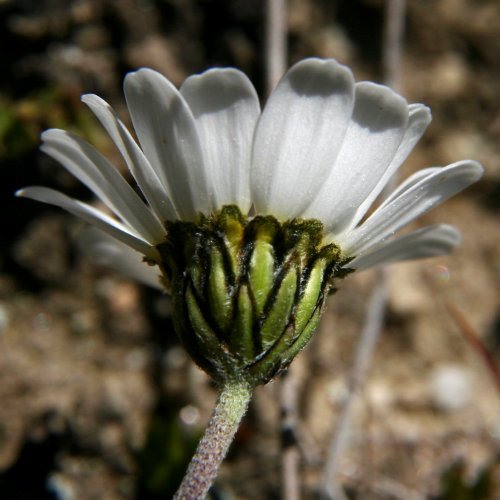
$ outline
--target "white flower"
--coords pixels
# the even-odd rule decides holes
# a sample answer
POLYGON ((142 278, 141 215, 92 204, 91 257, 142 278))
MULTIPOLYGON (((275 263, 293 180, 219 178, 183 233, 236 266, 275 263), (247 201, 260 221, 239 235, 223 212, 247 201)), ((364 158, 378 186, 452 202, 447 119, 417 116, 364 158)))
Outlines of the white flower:
POLYGON ((428 168, 417 172, 404 182, 367 218, 368 210, 413 148, 432 119, 429 109, 421 104, 409 104, 389 88, 370 82, 355 83, 351 71, 334 60, 306 59, 293 66, 281 80, 261 113, 257 94, 247 77, 236 69, 213 69, 187 79, 179 90, 160 74, 150 69, 143 69, 127 75, 124 85, 126 99, 139 145, 106 102, 94 95, 84 95, 82 100, 89 106, 117 146, 145 200, 140 197, 103 155, 77 136, 61 130, 44 131, 42 149, 92 190, 117 218, 54 190, 43 187, 26 187, 17 194, 59 206, 87 221, 113 238, 88 232, 84 244, 94 248, 104 261, 150 283, 157 283, 156 270, 141 263, 142 255, 150 262, 158 262, 157 246, 167 238, 164 221, 195 221, 200 213, 209 214, 231 204, 237 205, 243 213, 274 215, 280 221, 295 218, 318 218, 325 226, 324 241, 337 243, 345 257, 353 257, 348 267, 358 269, 384 263, 444 254, 459 242, 459 232, 448 224, 422 228, 403 236, 395 236, 398 231, 421 215, 478 180, 484 171, 478 162, 466 160, 444 167, 428 168))

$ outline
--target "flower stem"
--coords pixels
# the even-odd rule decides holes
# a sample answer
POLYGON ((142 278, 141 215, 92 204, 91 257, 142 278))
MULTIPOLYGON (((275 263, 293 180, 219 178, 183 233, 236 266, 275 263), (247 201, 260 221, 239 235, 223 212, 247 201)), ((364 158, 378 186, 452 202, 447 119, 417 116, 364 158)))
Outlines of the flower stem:
POLYGON ((236 381, 232 380, 225 382, 210 421, 191 461, 181 484, 175 495, 173 500, 183 500, 204 499, 216 476, 219 468, 225 456, 237 430, 240 422, 246 411, 252 394, 252 388, 250 384, 243 380, 236 381))

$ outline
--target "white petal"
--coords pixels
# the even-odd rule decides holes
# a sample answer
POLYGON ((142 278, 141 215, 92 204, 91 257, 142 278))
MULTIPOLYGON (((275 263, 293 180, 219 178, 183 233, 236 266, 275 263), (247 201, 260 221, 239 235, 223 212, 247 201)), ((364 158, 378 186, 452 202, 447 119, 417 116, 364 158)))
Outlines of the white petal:
POLYGON ((234 203, 244 212, 248 212, 251 204, 250 193, 250 158, 252 141, 256 123, 260 113, 260 104, 255 90, 248 78, 241 72, 234 69, 213 69, 202 74, 192 76, 185 81, 180 90, 194 116, 207 170, 213 181, 214 191, 212 204, 218 207, 234 203))
POLYGON ((423 228, 401 237, 388 241, 377 248, 359 256, 348 263, 346 267, 356 269, 364 269, 378 265, 407 260, 417 259, 444 255, 450 253, 453 248, 459 244, 461 240, 459 232, 452 226, 443 224, 423 228))
POLYGON ((430 167, 421 169, 411 175, 392 191, 383 201, 379 206, 378 209, 392 202, 396 198, 402 194, 406 190, 410 189, 421 181, 425 178, 441 170, 443 167, 430 167))
POLYGON ((410 188, 405 190, 391 202, 375 211, 363 224, 352 231, 340 237, 338 243, 347 255, 358 255, 383 240, 391 236, 397 231, 421 215, 464 189, 479 179, 483 172, 482 166, 477 162, 465 160, 440 169, 424 178, 410 188))
POLYGON ((160 271, 158 267, 149 264, 144 261, 144 256, 131 248, 100 230, 93 228, 89 228, 81 232, 78 238, 78 247, 97 264, 111 269, 151 287, 158 289, 162 289, 160 281, 160 271))
POLYGON ((174 220, 178 218, 166 188, 163 184, 160 176, 154 169, 125 126, 118 118, 112 108, 101 98, 92 94, 82 95, 82 101, 91 109, 110 136, 123 157, 130 171, 148 202, 161 221, 174 220))
POLYGON ((356 226, 366 213, 377 197, 385 187, 390 179, 395 173, 406 159, 424 133, 432 118, 431 113, 429 108, 421 104, 413 104, 409 106, 409 118, 408 125, 403 137, 400 145, 391 163, 377 184, 359 207, 349 225, 352 227, 356 226))
POLYGON ((209 192, 212 192, 203 163, 202 153, 194 119, 188 105, 175 87, 159 73, 149 69, 142 69, 126 76, 124 84, 125 95, 135 130, 143 150, 172 197, 172 201, 180 218, 184 220, 195 220, 199 212, 208 213, 215 207, 210 206, 209 192))
POLYGON ((333 60, 306 59, 292 67, 282 79, 270 97, 257 126, 254 144, 251 177, 252 198, 258 213, 269 213, 281 218, 290 218, 300 215, 315 196, 318 189, 325 180, 340 149, 352 113, 354 80, 350 70, 333 60))
POLYGON ((121 175, 107 159, 93 147, 78 137, 63 130, 52 129, 45 131, 42 135, 43 144, 40 149, 56 160, 90 189, 112 210, 124 221, 138 232, 143 238, 152 243, 159 243, 164 239, 166 232, 161 224, 121 175))
POLYGON ((305 217, 317 218, 324 222, 326 231, 334 233, 340 232, 349 224, 360 205, 375 188, 384 176, 395 156, 407 127, 409 111, 406 101, 387 87, 368 82, 356 83, 355 103, 352 118, 339 155, 332 165, 331 173, 322 186, 318 195, 304 213, 305 217))
POLYGON ((69 197, 59 192, 49 188, 37 186, 23 188, 16 192, 16 196, 25 197, 38 201, 57 206, 67 211, 80 218, 86 222, 97 227, 146 256, 154 260, 158 259, 157 250, 125 226, 107 215, 91 206, 69 197))

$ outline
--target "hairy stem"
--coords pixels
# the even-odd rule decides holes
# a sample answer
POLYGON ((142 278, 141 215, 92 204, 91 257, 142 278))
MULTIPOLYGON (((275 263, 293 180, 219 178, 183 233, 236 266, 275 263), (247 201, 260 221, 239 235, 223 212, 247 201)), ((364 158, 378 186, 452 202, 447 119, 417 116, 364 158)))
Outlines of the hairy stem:
POLYGON ((219 468, 225 456, 237 430, 240 422, 246 411, 252 394, 252 387, 245 381, 227 381, 223 387, 215 408, 204 434, 188 467, 187 471, 179 488, 174 497, 175 500, 183 500, 204 499, 215 478, 219 468))
POLYGON ((281 447, 282 455, 281 459, 282 469, 281 473, 282 489, 282 500, 300 500, 300 476, 299 472, 300 456, 297 438, 298 406, 298 391, 297 387, 298 383, 293 363, 282 377, 279 388, 280 392, 281 422, 281 447))

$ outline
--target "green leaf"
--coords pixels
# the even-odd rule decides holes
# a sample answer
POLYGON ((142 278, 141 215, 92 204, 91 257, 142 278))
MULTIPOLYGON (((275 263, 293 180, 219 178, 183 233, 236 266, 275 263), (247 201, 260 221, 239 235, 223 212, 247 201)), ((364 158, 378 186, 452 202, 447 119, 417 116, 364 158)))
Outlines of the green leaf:
POLYGON ((217 336, 206 320, 193 291, 190 286, 185 294, 185 298, 188 316, 192 327, 195 333, 199 350, 216 368, 219 374, 225 372, 234 363, 234 359, 228 351, 226 347, 217 336))
POLYGON ((208 281, 208 297, 210 312, 214 320, 217 327, 224 333, 228 331, 232 313, 232 306, 231 299, 228 287, 226 272, 224 265, 224 257, 214 242, 210 243, 210 263, 208 281))
POLYGON ((257 230, 257 234, 254 243, 254 248, 251 257, 249 267, 248 278, 255 302, 257 316, 261 315, 264 309, 274 282, 275 260, 275 253, 273 244, 274 228, 271 224, 262 224, 257 230))
POLYGON ((247 285, 242 285, 239 291, 237 299, 237 311, 230 338, 231 351, 241 357, 247 362, 251 361, 256 356, 253 334, 253 322, 254 318, 251 298, 247 285))
POLYGON ((290 319, 291 310, 294 303, 298 278, 296 269, 293 265, 287 272, 283 278, 279 287, 273 298, 272 305, 265 317, 264 321, 260 329, 260 336, 263 352, 268 350, 280 338, 290 319))
POLYGON ((318 259, 315 263, 311 271, 304 290, 297 306, 295 316, 295 325, 297 332, 301 332, 308 322, 315 310, 322 290, 325 271, 328 262, 324 259, 318 259))

